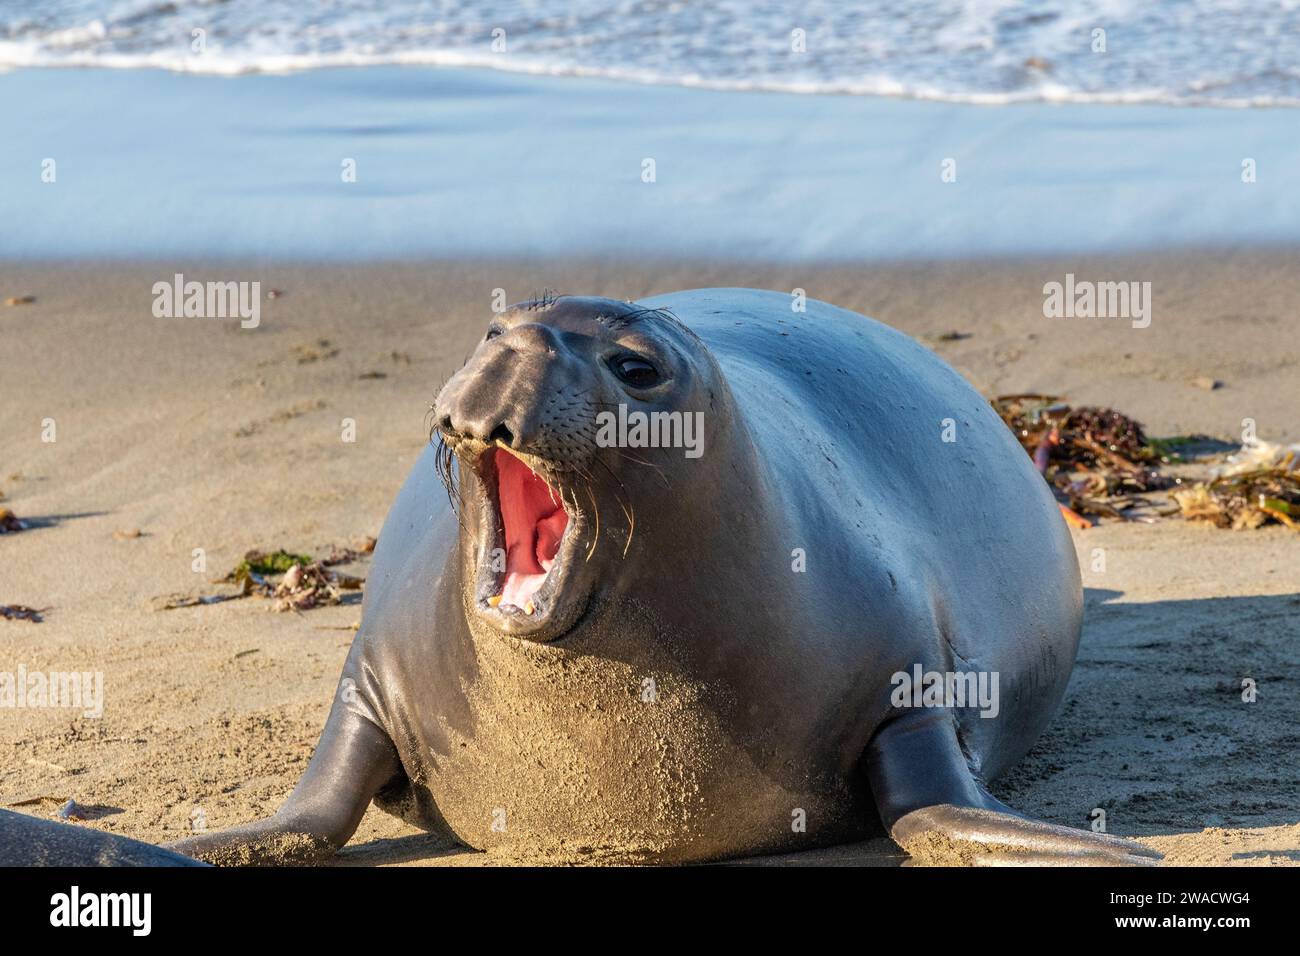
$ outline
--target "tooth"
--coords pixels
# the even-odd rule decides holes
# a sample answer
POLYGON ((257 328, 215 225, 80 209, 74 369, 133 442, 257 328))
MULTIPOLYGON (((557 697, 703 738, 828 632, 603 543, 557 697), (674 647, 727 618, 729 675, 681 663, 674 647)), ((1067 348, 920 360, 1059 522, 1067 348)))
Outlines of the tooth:
POLYGON ((497 607, 500 603, 502 599, 503 595, 499 594, 488 598, 488 602, 489 606, 493 607, 497 607))
POLYGON ((524 609, 526 614, 531 615, 534 613, 535 606, 530 599, 526 604, 524 609))

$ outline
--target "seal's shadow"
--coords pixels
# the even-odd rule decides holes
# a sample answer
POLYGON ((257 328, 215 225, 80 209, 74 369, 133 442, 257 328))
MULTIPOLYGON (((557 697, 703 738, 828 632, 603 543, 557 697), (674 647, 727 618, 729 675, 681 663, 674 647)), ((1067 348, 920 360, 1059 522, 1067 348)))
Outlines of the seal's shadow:
POLYGON ((324 865, 331 866, 372 866, 422 862, 435 864, 440 857, 452 858, 457 857, 473 858, 486 856, 466 848, 450 844, 446 840, 436 835, 423 833, 398 837, 376 839, 366 843, 346 846, 324 865))
POLYGON ((1296 650, 1300 647, 1300 594, 1125 603, 1120 592, 1087 588, 1084 631, 1078 658, 1062 710, 1025 760, 992 786, 995 794, 1018 809, 1053 822, 1088 827, 1096 807, 1105 811, 1108 832, 1136 836, 1197 832, 1209 826, 1251 828, 1296 824, 1300 813, 1300 678, 1295 669, 1296 650), (1255 681, 1255 702, 1244 700, 1243 679, 1255 681))

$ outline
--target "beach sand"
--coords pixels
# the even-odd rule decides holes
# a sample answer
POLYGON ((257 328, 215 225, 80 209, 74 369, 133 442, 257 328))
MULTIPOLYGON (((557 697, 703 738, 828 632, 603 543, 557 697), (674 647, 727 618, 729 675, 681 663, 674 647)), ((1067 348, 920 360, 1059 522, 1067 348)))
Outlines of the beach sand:
MULTIPOLYGON (((61 709, 0 709, 0 806, 47 816, 70 798, 89 810, 86 825, 158 843, 185 835, 197 810, 213 830, 273 813, 307 765, 361 610, 359 600, 300 614, 273 614, 261 598, 157 612, 150 600, 174 592, 206 591, 252 547, 322 553, 378 533, 387 509, 427 438, 429 402, 483 334, 495 287, 516 301, 546 288, 627 298, 705 285, 793 289, 875 317, 926 342, 988 395, 1040 390, 1119 409, 1143 421, 1153 436, 1204 433, 1235 442, 1247 417, 1265 439, 1300 440, 1300 350, 1294 334, 1300 279, 1295 252, 1224 251, 1101 258, 827 266, 615 261, 461 261, 343 266, 201 262, 0 265, 0 297, 34 295, 34 303, 0 307, 0 432, 4 504, 35 527, 0 539, 0 603, 46 608, 44 623, 0 620, 0 670, 103 671, 106 703, 100 719, 61 709), (1042 286, 1067 274, 1152 281, 1155 299, 1151 327, 1134 330, 1126 320, 1044 319, 1042 286), (179 271, 188 278, 262 281, 261 327, 244 331, 235 320, 153 318, 151 285, 179 271), (356 420, 356 442, 341 441, 342 419, 356 420), (207 573, 192 571, 194 548, 205 550, 207 573), (56 442, 42 442, 43 420, 54 419, 56 442)), ((1020 811, 1082 828, 1101 807, 1110 833, 1139 837, 1174 863, 1281 864, 1300 862, 1300 683, 1293 662, 1300 639, 1300 536, 1279 527, 1236 533, 1171 519, 1154 524, 1109 523, 1075 534, 1088 596, 1083 642, 1065 706, 1028 758, 993 789, 1020 811), (1258 701, 1243 703, 1239 684, 1247 675, 1258 682, 1258 701), (1090 569, 1096 548, 1106 551, 1105 572, 1090 569)), ((477 865, 498 860, 447 847, 372 808, 340 863, 477 865)), ((757 862, 898 864, 904 857, 888 839, 757 862)))

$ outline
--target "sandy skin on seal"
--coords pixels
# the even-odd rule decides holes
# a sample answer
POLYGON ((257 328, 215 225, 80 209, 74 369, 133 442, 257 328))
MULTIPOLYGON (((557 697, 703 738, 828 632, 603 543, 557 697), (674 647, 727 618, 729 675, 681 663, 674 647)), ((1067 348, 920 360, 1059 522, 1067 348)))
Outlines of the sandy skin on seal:
POLYGON ((680 292, 635 303, 567 296, 521 304, 492 319, 481 345, 436 398, 433 442, 408 478, 381 531, 360 625, 321 741, 300 783, 273 818, 181 841, 173 848, 218 864, 319 859, 345 844, 371 801, 463 844, 517 859, 682 862, 808 848, 886 831, 915 858, 970 862, 1147 863, 1159 856, 1129 840, 1028 820, 991 797, 985 784, 1027 752, 1060 704, 1076 655, 1083 599, 1072 543, 1047 487, 984 399, 934 354, 880 323, 811 299, 797 312, 789 295, 735 288, 680 292), (997 688, 996 706, 916 706, 895 675, 925 673, 981 676, 997 688), (647 447, 647 434, 625 428, 611 444, 609 425, 659 411, 680 415, 657 420, 679 447, 647 447))

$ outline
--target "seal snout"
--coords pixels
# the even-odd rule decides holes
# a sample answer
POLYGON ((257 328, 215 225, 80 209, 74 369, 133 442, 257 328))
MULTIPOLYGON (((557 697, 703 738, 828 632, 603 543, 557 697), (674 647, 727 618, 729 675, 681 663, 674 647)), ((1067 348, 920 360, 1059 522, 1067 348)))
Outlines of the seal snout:
POLYGON ((579 556, 588 535, 588 520, 576 501, 593 454, 595 409, 589 370, 552 329, 530 322, 508 329, 491 329, 469 362, 445 385, 434 405, 434 421, 445 447, 459 459, 460 474, 470 477, 461 496, 462 526, 475 560, 467 575, 467 609, 471 616, 500 632, 534 641, 552 641, 567 631, 585 608, 589 580, 579 556))
POLYGON ((506 448, 542 459, 557 472, 583 469, 592 454, 596 406, 591 396, 592 377, 589 363, 566 347, 557 331, 538 323, 527 323, 489 334, 469 362, 446 384, 435 403, 433 420, 451 448, 466 440, 506 448))

